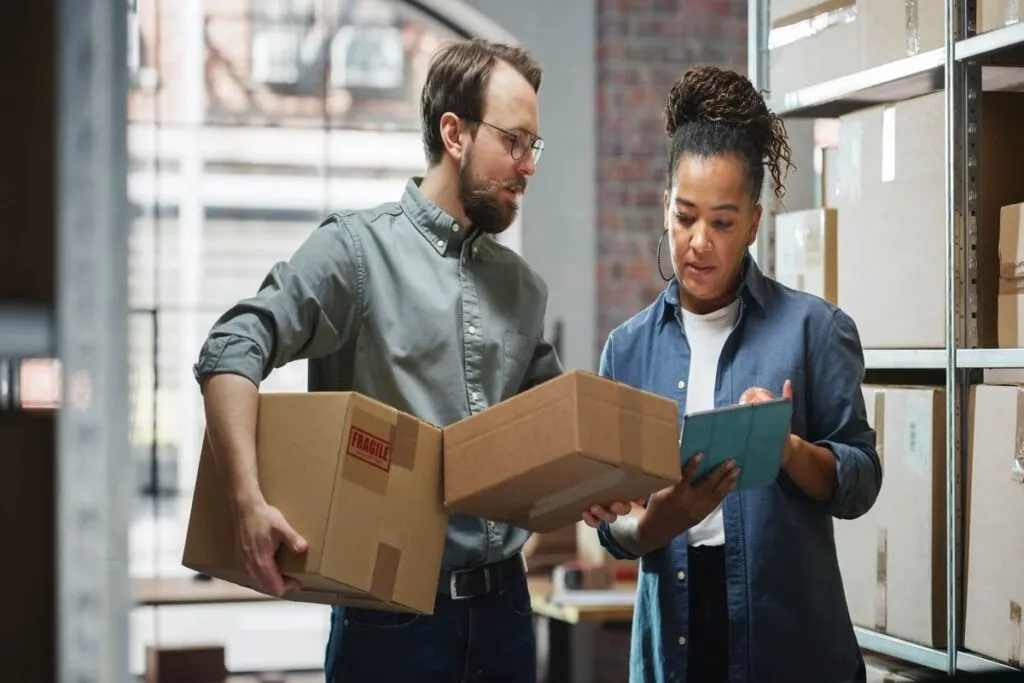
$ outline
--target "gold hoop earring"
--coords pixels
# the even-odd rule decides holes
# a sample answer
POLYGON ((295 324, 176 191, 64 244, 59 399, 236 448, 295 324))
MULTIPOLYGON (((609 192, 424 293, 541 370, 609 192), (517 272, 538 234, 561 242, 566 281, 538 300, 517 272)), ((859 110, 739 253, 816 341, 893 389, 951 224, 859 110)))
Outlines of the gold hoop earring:
POLYGON ((666 277, 663 272, 661 260, 662 248, 665 238, 668 233, 668 229, 666 228, 659 239, 656 255, 658 274, 666 282, 671 281, 671 277, 666 277))

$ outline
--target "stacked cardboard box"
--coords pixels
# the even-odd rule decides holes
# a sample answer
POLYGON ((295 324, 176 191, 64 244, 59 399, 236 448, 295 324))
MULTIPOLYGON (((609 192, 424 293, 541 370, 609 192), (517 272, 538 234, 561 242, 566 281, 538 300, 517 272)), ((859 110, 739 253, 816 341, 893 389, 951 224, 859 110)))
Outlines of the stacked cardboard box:
POLYGON ((1024 204, 1014 204, 1001 207, 1000 218, 999 249, 999 279, 997 312, 998 346, 1002 348, 1024 348, 1024 204))
POLYGON ((1024 536, 1019 529, 1024 516, 1024 385, 986 385, 973 386, 969 405, 970 445, 969 449, 965 584, 965 602, 964 645, 966 649, 1018 667, 1024 665, 1024 633, 1021 626, 1024 597, 1024 573, 1019 569, 1024 556, 1024 536))
MULTIPOLYGON (((375 609, 432 613, 441 567, 449 509, 564 537, 564 550, 574 546, 581 513, 589 505, 636 499, 677 482, 680 476, 676 402, 583 372, 571 372, 442 430, 357 393, 260 394, 256 442, 258 474, 264 496, 310 544, 302 555, 282 549, 278 561, 283 575, 296 579, 302 588, 283 596, 290 600, 371 607, 375 609)), ((207 439, 201 455, 182 564, 206 574, 244 585, 245 577, 234 549, 235 529, 223 482, 207 439)))
POLYGON ((865 386, 863 390, 868 417, 878 436, 878 450, 884 470, 884 483, 873 509, 856 520, 836 520, 835 525, 837 552, 852 619, 856 625, 926 646, 944 647, 946 639, 945 448, 945 402, 943 390, 930 387, 865 386))

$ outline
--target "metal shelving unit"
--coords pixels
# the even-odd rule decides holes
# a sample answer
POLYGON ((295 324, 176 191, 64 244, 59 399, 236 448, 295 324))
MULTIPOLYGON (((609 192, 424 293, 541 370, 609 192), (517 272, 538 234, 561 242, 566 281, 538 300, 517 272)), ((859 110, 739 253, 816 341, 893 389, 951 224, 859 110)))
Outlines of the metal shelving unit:
MULTIPOLYGON (((835 118, 864 108, 938 92, 945 92, 946 138, 946 245, 947 347, 943 349, 864 350, 868 370, 944 370, 946 381, 946 431, 949 436, 946 455, 947 619, 947 648, 930 648, 862 628, 855 629, 862 648, 947 673, 1011 668, 973 653, 958 651, 959 627, 955 615, 962 596, 964 467, 967 450, 967 403, 971 382, 977 378, 977 368, 1024 368, 1024 349, 978 349, 981 310, 977 310, 977 260, 968 256, 978 249, 980 218, 978 148, 981 91, 991 89, 1019 89, 1024 82, 1024 22, 976 35, 977 0, 944 0, 945 47, 792 92, 770 93, 770 107, 787 118, 835 118)), ((759 87, 771 91, 767 66, 770 0, 749 0, 749 75, 759 87)))

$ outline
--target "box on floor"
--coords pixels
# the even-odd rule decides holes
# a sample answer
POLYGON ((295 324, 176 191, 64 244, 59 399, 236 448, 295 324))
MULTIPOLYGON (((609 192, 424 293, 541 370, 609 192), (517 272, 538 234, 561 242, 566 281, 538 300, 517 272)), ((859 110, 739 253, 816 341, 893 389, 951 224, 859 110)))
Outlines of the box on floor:
MULTIPOLYGON (((267 502, 277 508, 308 543, 308 550, 300 555, 283 548, 278 558, 282 574, 299 580, 303 590, 286 593, 286 600, 368 607, 385 610, 432 613, 449 517, 442 500, 442 430, 357 393, 259 394, 256 446, 259 483, 267 502)), ((225 485, 206 437, 201 455, 182 562, 195 571, 244 585, 244 571, 235 552, 235 523, 229 507, 225 485)))
POLYGON ((837 552, 851 616, 855 625, 930 647, 945 647, 946 636, 945 451, 945 391, 931 387, 896 387, 864 385, 863 390, 869 421, 878 434, 878 450, 883 466, 883 484, 876 503, 864 516, 854 520, 834 521, 837 552))
POLYGON ((972 387, 969 410, 970 440, 968 478, 965 591, 964 647, 971 651, 1019 667, 1023 664, 1024 635, 1021 628, 1022 608, 1024 604, 1024 575, 1020 568, 1020 559, 1024 557, 1024 537, 1019 528, 1024 515, 1024 385, 977 385, 972 387))
POLYGON ((1024 204, 1014 204, 1001 207, 1000 218, 999 249, 999 278, 997 312, 998 344, 999 348, 1024 348, 1024 204))

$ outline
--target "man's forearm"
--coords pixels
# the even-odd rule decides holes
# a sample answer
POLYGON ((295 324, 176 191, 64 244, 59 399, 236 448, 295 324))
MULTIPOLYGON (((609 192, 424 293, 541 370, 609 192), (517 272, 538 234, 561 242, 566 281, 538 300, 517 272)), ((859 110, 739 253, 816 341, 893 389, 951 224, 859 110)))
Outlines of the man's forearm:
POLYGON ((258 404, 258 388, 249 380, 242 376, 231 374, 218 374, 208 377, 203 383, 203 390, 207 427, 212 448, 218 468, 228 483, 230 504, 236 508, 252 505, 263 500, 258 481, 255 445, 255 438, 258 404))
POLYGON ((813 499, 820 502, 827 502, 832 499, 838 485, 838 479, 836 471, 836 456, 830 449, 793 437, 785 468, 787 473, 797 486, 813 499))

